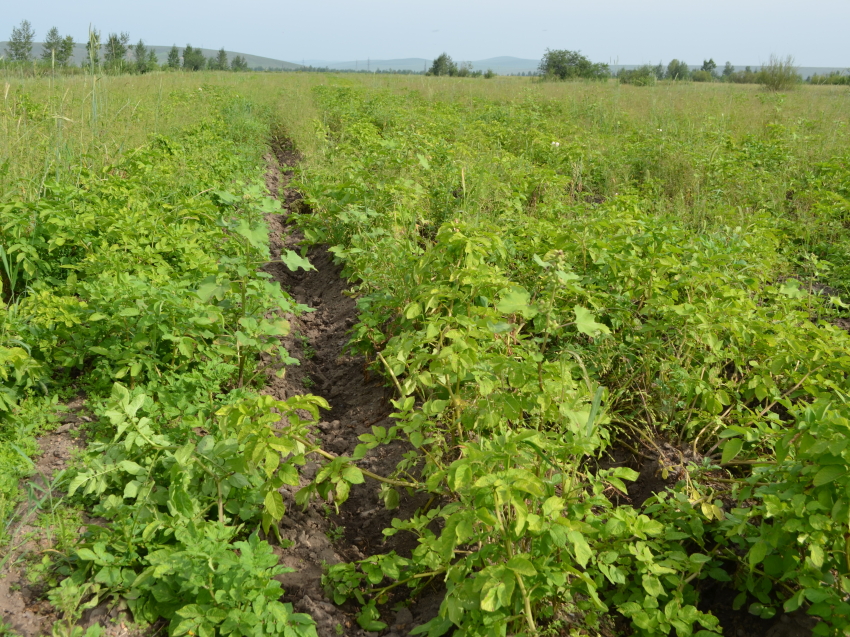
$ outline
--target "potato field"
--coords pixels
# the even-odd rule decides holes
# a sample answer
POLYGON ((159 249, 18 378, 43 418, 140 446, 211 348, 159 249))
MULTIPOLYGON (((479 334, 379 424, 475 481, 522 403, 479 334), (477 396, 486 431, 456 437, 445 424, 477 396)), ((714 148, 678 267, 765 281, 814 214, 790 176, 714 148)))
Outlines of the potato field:
POLYGON ((547 636, 654 637, 850 635, 850 92, 843 86, 803 86, 783 94, 745 85, 673 82, 644 87, 616 83, 394 76, 206 72, 0 80, 0 512, 0 635, 69 637, 547 636))

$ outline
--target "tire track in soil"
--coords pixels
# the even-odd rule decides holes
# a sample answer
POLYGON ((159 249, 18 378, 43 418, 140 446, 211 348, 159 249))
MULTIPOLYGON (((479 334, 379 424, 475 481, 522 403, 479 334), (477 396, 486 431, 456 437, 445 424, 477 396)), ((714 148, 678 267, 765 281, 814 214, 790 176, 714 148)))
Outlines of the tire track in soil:
MULTIPOLYGON (((288 367, 282 380, 272 375, 264 392, 281 400, 297 394, 312 393, 324 397, 331 406, 318 425, 322 448, 337 455, 350 455, 359 442, 358 436, 371 430, 371 425, 390 426, 391 392, 375 374, 367 374, 364 357, 344 354, 348 330, 358 321, 355 301, 344 294, 348 286, 326 245, 310 247, 307 257, 316 270, 292 272, 282 263, 268 263, 263 268, 299 302, 316 310, 298 317, 287 317, 291 322, 291 334, 281 340, 291 355, 299 360, 301 365, 288 367)), ((321 586, 322 566, 359 559, 393 550, 407 557, 416 544, 410 534, 400 534, 386 540, 382 533, 394 517, 406 517, 425 502, 423 497, 407 498, 403 493, 399 509, 387 511, 379 497, 378 483, 367 478, 366 483, 352 487, 349 499, 336 515, 332 507, 314 501, 304 510, 294 503, 294 489, 280 489, 288 510, 280 525, 281 536, 295 543, 291 548, 277 548, 281 563, 297 571, 279 576, 286 593, 285 600, 315 619, 319 637, 378 635, 361 630, 354 619, 358 608, 350 603, 338 608, 325 595, 321 586)), ((286 223, 291 215, 310 213, 299 193, 287 187, 299 155, 287 139, 274 139, 267 163, 266 183, 269 190, 285 207, 284 213, 267 215, 272 260, 278 260, 283 249, 299 250, 304 235, 286 223)), ((444 593, 438 586, 408 604, 402 588, 396 607, 382 607, 388 628, 380 633, 392 637, 400 637, 436 615, 444 593)), ((358 464, 380 475, 390 475, 409 446, 396 442, 373 450, 358 464)), ((302 470, 302 486, 315 475, 319 467, 311 461, 302 470)))

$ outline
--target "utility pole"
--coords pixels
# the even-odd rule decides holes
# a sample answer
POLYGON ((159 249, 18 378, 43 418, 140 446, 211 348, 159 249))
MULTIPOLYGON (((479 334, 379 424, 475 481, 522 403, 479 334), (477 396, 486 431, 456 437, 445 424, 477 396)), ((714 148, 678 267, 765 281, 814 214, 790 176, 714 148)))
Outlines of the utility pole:
POLYGON ((370 58, 367 58, 367 71, 371 72, 370 71, 370 58))

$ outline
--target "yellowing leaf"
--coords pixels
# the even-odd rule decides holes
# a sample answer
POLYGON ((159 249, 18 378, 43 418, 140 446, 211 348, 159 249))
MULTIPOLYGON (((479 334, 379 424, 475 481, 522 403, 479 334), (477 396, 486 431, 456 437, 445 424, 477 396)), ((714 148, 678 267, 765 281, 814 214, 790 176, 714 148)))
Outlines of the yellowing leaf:
POLYGON ((341 474, 344 480, 352 484, 361 484, 364 482, 364 478, 363 474, 360 469, 354 466, 347 466, 342 470, 341 474))
POLYGON ((537 309, 530 304, 530 294, 523 288, 518 286, 511 289, 503 295, 496 307, 496 309, 505 314, 519 314, 528 319, 533 318, 537 313, 537 309))
POLYGON ((822 567, 824 562, 824 552, 821 546, 816 544, 812 544, 810 548, 810 557, 813 564, 818 568, 822 567))
POLYGON ((517 574, 530 577, 535 575, 537 572, 533 565, 527 558, 520 556, 515 556, 506 563, 506 567, 517 574))
POLYGON ((285 506, 283 502, 281 494, 275 490, 271 490, 266 493, 264 500, 264 505, 265 509, 273 519, 273 520, 278 521, 283 518, 285 511, 285 506))
POLYGON ((595 315, 589 310, 583 307, 577 305, 573 307, 576 318, 576 327, 578 331, 589 336, 596 336, 600 334, 610 334, 610 330, 606 325, 599 323, 595 320, 595 315))
POLYGON ((287 267, 290 271, 295 271, 300 268, 306 271, 315 270, 315 267, 306 259, 302 257, 292 250, 287 250, 281 254, 281 260, 287 267))
POLYGON ((650 575, 644 575, 642 579, 643 586, 648 594, 654 597, 658 597, 664 593, 664 589, 657 577, 650 575))
POLYGON ((420 304, 416 302, 410 304, 407 308, 405 312, 405 317, 408 319, 412 319, 418 316, 422 313, 422 309, 420 304))
POLYGON ((566 533, 573 546, 575 557, 582 567, 585 567, 592 557, 593 553, 583 535, 579 531, 571 530, 566 533))

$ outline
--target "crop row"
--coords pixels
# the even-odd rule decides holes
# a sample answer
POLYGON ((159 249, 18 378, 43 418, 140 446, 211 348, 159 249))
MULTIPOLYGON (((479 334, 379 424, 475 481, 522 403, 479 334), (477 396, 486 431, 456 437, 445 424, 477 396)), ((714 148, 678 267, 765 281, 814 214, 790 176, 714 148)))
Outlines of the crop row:
MULTIPOLYGON (((846 232, 834 222, 846 211, 849 177, 846 156, 811 165, 791 155, 788 130, 777 122, 760 135, 725 140, 706 157, 693 149, 687 159, 712 214, 703 220, 673 214, 657 200, 684 196, 680 184, 648 178, 640 163, 657 165, 665 148, 688 146, 684 139, 653 141, 635 129, 613 148, 596 149, 556 102, 476 100, 461 105, 409 94, 319 87, 314 94, 322 116, 319 132, 327 159, 302 171, 299 184, 315 212, 297 220, 309 241, 329 244, 359 293, 360 319, 351 345, 370 356, 396 387, 396 425, 364 436, 358 453, 401 437, 415 449, 399 466, 394 478, 433 495, 431 508, 394 523, 385 533, 413 532, 419 541, 409 558, 392 553, 332 567, 325 582, 337 601, 359 600, 363 628, 380 630, 380 607, 406 587, 410 597, 434 579, 445 583, 446 595, 438 617, 414 632, 427 634, 496 635, 592 629, 622 615, 639 635, 714 635, 721 631, 717 618, 700 609, 700 593, 712 579, 740 592, 734 604, 764 618, 801 609, 819 619, 815 634, 844 633, 850 626, 850 550, 846 541, 850 512, 850 452, 847 448, 848 334, 832 324, 845 305, 824 280, 843 288, 841 254, 846 232), (630 501, 628 485, 639 473, 607 455, 614 449, 656 459, 665 485, 644 501, 630 501), (796 204, 778 210, 765 190, 794 186, 796 204), (609 170, 616 162, 634 165, 631 179, 612 186, 609 170), (832 242, 806 235, 830 227, 832 242)), ((394 507, 400 494, 385 484, 384 501, 394 507)))
MULTIPOLYGON (((282 441, 270 432, 282 413, 294 432, 306 412, 316 417, 323 400, 307 396, 279 404, 255 394, 267 376, 294 362, 279 341, 290 329, 284 316, 305 310, 257 267, 270 259, 264 214, 280 211, 280 203, 268 196, 262 178, 271 120, 270 112, 230 91, 204 85, 203 90, 172 95, 170 100, 188 101, 209 114, 198 123, 170 136, 153 135, 148 143, 98 171, 81 170, 73 179, 46 182, 42 196, 33 202, 7 198, 0 207, 3 306, 0 310, 0 339, 3 479, 0 512, 11 530, 9 555, 20 540, 15 534, 19 479, 31 472, 34 448, 32 412, 54 413, 64 401, 82 393, 96 421, 86 432, 88 446, 80 460, 50 484, 68 493, 65 502, 91 516, 83 534, 55 547, 65 556, 47 560, 48 597, 63 617, 54 628, 54 635, 81 635, 78 620, 86 609, 123 599, 139 625, 169 619, 170 634, 315 635, 313 620, 280 601, 282 591, 274 576, 282 571, 270 545, 256 533, 284 515, 277 487, 298 478, 292 467, 279 467, 280 455, 308 442, 282 441)), ((292 268, 311 266, 296 254, 285 251, 281 259, 292 268)))

